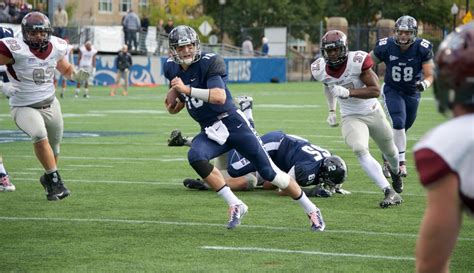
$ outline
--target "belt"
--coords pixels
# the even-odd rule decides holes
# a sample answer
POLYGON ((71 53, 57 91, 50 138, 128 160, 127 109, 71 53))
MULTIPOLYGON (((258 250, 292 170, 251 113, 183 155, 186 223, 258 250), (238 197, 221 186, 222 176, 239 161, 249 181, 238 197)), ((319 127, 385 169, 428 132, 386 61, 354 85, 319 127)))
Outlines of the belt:
POLYGON ((41 109, 39 110, 44 109, 48 109, 52 106, 50 105, 44 105, 46 106, 35 107, 31 107, 35 109, 41 109))

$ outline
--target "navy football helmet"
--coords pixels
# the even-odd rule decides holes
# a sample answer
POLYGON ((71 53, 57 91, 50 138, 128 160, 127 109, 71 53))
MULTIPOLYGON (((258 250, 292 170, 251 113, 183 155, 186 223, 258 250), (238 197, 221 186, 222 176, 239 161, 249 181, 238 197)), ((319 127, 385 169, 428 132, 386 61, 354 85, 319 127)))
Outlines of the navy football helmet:
POLYGON ((169 37, 169 49, 172 58, 175 63, 180 64, 184 64, 189 65, 199 60, 201 56, 201 47, 199 37, 195 30, 187 25, 181 25, 176 27, 170 32, 169 37), (194 47, 191 51, 191 57, 183 56, 178 52, 178 48, 190 44, 194 45, 194 47))
POLYGON ((395 35, 395 41, 398 45, 407 46, 408 46, 415 42, 417 35, 418 29, 417 25, 417 21, 412 17, 407 15, 401 17, 396 21, 394 29, 395 35), (409 32, 408 37, 404 37, 403 34, 405 32, 409 32))
POLYGON ((347 168, 345 163, 343 159, 335 155, 331 155, 333 156, 326 157, 323 161, 322 165, 320 169, 319 178, 319 182, 327 184, 333 186, 340 184, 344 182, 347 176, 347 168))
POLYGON ((436 67, 435 72, 434 91, 435 97, 438 103, 438 109, 442 114, 447 110, 452 108, 453 103, 463 104, 469 106, 474 106, 474 23, 471 23, 458 27, 444 39, 440 45, 435 58, 436 67))
POLYGON ((47 16, 39 12, 30 12, 22 19, 21 26, 22 34, 24 42, 31 48, 36 49, 43 50, 47 48, 51 35, 53 31, 51 24, 47 16))
POLYGON ((336 67, 340 65, 346 61, 348 57, 348 52, 349 52, 348 48, 347 37, 342 31, 336 30, 331 30, 324 35, 321 40, 321 52, 327 64, 331 67, 336 67), (336 56, 327 52, 331 50, 336 50, 336 56))

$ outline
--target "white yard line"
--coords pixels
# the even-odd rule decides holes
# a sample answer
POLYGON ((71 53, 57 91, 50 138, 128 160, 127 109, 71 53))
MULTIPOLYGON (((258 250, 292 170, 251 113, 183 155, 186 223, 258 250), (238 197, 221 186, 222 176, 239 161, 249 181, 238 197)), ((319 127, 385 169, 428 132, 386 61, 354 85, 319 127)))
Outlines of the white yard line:
MULTIPOLYGON (((97 223, 111 223, 134 224, 170 225, 183 226, 197 226, 224 227, 224 225, 220 224, 196 222, 180 222, 168 221, 146 220, 113 219, 99 218, 101 219, 87 218, 60 218, 38 217, 16 217, 0 216, 0 221, 34 221, 38 222, 42 221, 47 222, 84 222, 89 223, 93 222, 97 223)), ((375 232, 359 230, 331 230, 326 229, 323 233, 350 234, 380 236, 411 238, 416 238, 417 234, 381 232, 375 232)), ((275 230, 292 231, 306 231, 310 232, 309 228, 279 227, 277 226, 249 225, 242 224, 238 228, 275 230)), ((474 241, 474 238, 458 238, 459 241, 474 241)))
POLYGON ((360 258, 379 259, 392 260, 399 260, 412 261, 416 260, 412 257, 392 256, 366 255, 364 254, 350 253, 336 253, 316 251, 305 251, 299 250, 279 249, 268 248, 250 247, 236 247, 214 246, 202 246, 201 249, 212 250, 223 250, 245 252, 245 251, 252 252, 262 252, 294 254, 302 254, 309 255, 328 256, 345 257, 360 258))

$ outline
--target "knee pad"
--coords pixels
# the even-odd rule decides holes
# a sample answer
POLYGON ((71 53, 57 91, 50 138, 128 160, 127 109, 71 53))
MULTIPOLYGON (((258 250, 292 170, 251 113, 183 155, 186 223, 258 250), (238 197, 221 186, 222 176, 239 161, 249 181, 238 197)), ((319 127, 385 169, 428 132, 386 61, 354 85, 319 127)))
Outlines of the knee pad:
POLYGON ((200 177, 204 179, 205 178, 209 176, 212 171, 214 167, 214 166, 207 161, 203 160, 201 160, 199 161, 191 162, 190 164, 192 167, 200 177))
POLYGON ((275 177, 271 182, 272 184, 276 186, 280 189, 285 189, 289 186, 290 180, 290 176, 286 173, 281 171, 277 171, 277 173, 275 177))

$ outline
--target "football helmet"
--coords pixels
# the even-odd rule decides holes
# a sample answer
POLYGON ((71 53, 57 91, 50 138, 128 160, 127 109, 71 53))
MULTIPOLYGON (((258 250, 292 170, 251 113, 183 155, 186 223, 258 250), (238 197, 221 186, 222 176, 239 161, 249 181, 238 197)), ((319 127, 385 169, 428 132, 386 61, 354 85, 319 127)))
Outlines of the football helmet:
POLYGON ((417 23, 417 22, 413 17, 406 15, 397 19, 394 29, 395 37, 395 41, 397 45, 408 46, 414 43, 416 39, 418 30, 417 23), (405 32, 409 32, 409 33, 408 37, 404 36, 401 31, 405 32))
POLYGON ((181 25, 176 27, 170 32, 169 37, 169 49, 172 58, 175 63, 180 64, 184 64, 189 65, 199 60, 201 56, 201 47, 199 37, 195 30, 187 25, 181 25), (190 56, 184 56, 189 54, 185 53, 178 52, 178 48, 190 44, 195 45, 191 51, 190 56))
POLYGON ((47 48, 51 35, 53 31, 51 24, 47 16, 39 12, 30 12, 22 19, 21 26, 22 34, 24 42, 30 47, 36 49, 43 50, 47 48))
POLYGON ((438 109, 442 114, 447 110, 452 108, 454 102, 474 107, 474 23, 471 23, 458 27, 444 39, 440 45, 435 57, 435 62, 436 66, 435 70, 434 93, 436 99, 438 103, 438 109))
POLYGON ((348 57, 348 52, 349 52, 348 48, 347 37, 342 31, 336 30, 331 30, 324 35, 321 40, 321 52, 327 64, 331 67, 336 67, 340 65, 346 61, 348 57), (330 50, 336 50, 336 56, 332 56, 334 55, 327 52, 330 50))
POLYGON ((320 183, 323 183, 331 185, 335 185, 340 184, 344 182, 347 176, 347 168, 345 163, 343 159, 336 155, 332 155, 324 159, 322 164, 320 168, 319 179, 320 183))

